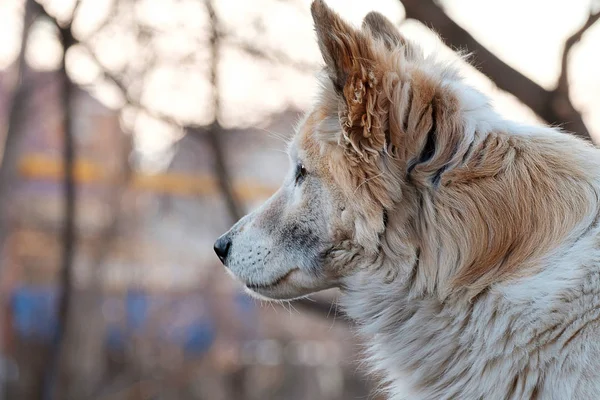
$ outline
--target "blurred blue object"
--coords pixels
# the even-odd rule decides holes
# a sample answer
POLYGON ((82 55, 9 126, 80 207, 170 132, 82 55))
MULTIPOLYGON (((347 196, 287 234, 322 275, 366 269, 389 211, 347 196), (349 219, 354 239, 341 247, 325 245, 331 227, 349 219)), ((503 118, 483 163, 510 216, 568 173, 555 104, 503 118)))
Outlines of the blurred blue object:
POLYGON ((17 288, 12 295, 11 302, 14 328, 19 336, 29 339, 46 341, 50 340, 54 337, 57 326, 57 292, 55 288, 49 287, 40 287, 33 286, 17 288))
POLYGON ((109 326, 107 330, 106 344, 108 348, 115 350, 119 350, 120 351, 125 349, 127 339, 123 329, 119 327, 115 326, 109 326))
POLYGON ((195 355, 204 353, 208 351, 214 342, 216 335, 214 324, 209 320, 204 320, 196 321, 187 327, 183 345, 186 353, 195 354, 195 355))
MULTIPOLYGON (((167 294, 149 294, 139 290, 129 290, 125 297, 107 297, 103 299, 106 309, 116 309, 120 303, 125 313, 118 319, 118 312, 104 314, 107 324, 105 342, 108 348, 115 350, 123 350, 134 335, 153 335, 158 333, 151 331, 153 324, 149 321, 159 315, 160 322, 158 335, 160 339, 182 347, 187 354, 196 356, 207 352, 213 344, 217 334, 217 327, 208 304, 203 297, 196 294, 172 297, 167 294)), ((18 288, 13 292, 11 299, 13 326, 18 336, 28 340, 38 340, 46 342, 52 340, 57 327, 57 290, 51 287, 26 286, 18 288)), ((255 306, 251 299, 242 294, 234 297, 234 307, 246 326, 256 325, 255 306)))
POLYGON ((135 332, 142 328, 148 317, 148 302, 147 295, 141 291, 137 290, 128 290, 126 298, 126 302, 127 324, 129 328, 135 332))
POLYGON ((258 334, 258 327, 257 323, 258 319, 258 315, 255 301, 250 296, 243 292, 239 292, 235 295, 234 300, 235 310, 237 319, 242 322, 242 327, 246 335, 255 336, 258 334))
POLYGON ((251 314, 256 310, 256 306, 254 301, 248 294, 241 292, 237 292, 234 299, 238 310, 242 315, 246 315, 251 314))

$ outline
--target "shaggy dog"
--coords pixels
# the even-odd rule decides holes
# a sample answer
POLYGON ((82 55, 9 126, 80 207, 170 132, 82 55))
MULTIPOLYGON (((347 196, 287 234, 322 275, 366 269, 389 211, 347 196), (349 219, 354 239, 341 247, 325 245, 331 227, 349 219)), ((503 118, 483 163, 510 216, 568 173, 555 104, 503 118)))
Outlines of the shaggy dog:
POLYGON ((261 207, 241 220, 215 243, 215 250, 230 272, 254 294, 268 299, 291 299, 334 286, 341 289, 341 304, 368 343, 369 364, 381 374, 390 399, 600 399, 600 152, 592 146, 554 128, 522 125, 502 119, 489 106, 486 97, 464 84, 455 67, 426 56, 379 13, 369 13, 360 29, 349 26, 320 0, 314 1, 312 10, 318 42, 326 65, 317 102, 300 123, 288 151, 294 167, 280 189, 261 207))

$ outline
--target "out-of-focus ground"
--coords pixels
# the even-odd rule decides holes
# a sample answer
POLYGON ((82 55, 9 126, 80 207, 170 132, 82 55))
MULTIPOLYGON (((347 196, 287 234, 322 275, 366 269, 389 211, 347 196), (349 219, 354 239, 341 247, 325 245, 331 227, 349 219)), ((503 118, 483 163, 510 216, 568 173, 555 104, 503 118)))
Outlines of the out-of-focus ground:
MULTIPOLYGON (((334 318, 335 304, 329 314, 297 306, 262 303, 250 298, 225 272, 212 250, 213 241, 235 221, 222 188, 212 133, 217 132, 228 179, 243 212, 257 206, 275 191, 288 169, 285 141, 314 94, 320 58, 313 34, 308 1, 279 0, 161 1, 82 0, 70 29, 77 42, 67 51, 66 72, 73 86, 69 109, 76 153, 73 173, 76 185, 75 238, 72 253, 69 313, 65 320, 57 311, 63 289, 65 206, 63 155, 65 139, 61 61, 62 49, 54 19, 64 28, 71 19, 74 2, 65 0, 43 1, 45 13, 32 24, 21 80, 17 78, 24 0, 3 0, 0 7, 0 138, 7 133, 15 92, 26 86, 16 144, 5 150, 16 160, 3 204, 5 236, 0 260, 1 344, 0 387, 7 399, 34 399, 46 392, 57 329, 65 324, 55 385, 59 398, 124 399, 197 399, 220 400, 377 398, 360 360, 360 347, 349 322, 334 318), (218 19, 218 54, 210 37, 213 23, 204 5, 211 3, 218 19)), ((587 20, 591 4, 586 1, 507 1, 443 0, 444 12, 472 34, 483 45, 541 87, 552 90, 561 72, 562 43, 587 20)), ((600 133, 600 66, 600 23, 587 30, 569 57, 570 98, 594 138, 600 133)), ((327 3, 358 26, 366 12, 378 9, 399 25, 407 36, 449 59, 456 59, 425 26, 413 20, 404 21, 403 3, 396 0, 367 1, 331 1, 327 3)), ((468 80, 490 95, 502 113, 522 121, 540 121, 532 111, 471 67, 464 72, 468 80)), ((321 304, 331 303, 337 294, 333 291, 313 297, 321 304)))

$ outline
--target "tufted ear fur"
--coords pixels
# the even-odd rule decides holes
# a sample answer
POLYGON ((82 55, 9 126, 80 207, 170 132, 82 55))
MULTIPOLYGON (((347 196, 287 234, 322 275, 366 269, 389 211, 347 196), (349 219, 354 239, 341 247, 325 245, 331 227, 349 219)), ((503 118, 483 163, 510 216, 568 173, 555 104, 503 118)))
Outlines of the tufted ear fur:
POLYGON ((315 0, 312 4, 311 9, 319 46, 325 62, 327 73, 339 98, 337 109, 344 138, 362 159, 368 160, 378 156, 385 146, 386 141, 385 134, 389 110, 389 99, 382 95, 386 63, 385 56, 389 51, 383 41, 375 40, 371 32, 355 29, 346 23, 321 0, 315 0))

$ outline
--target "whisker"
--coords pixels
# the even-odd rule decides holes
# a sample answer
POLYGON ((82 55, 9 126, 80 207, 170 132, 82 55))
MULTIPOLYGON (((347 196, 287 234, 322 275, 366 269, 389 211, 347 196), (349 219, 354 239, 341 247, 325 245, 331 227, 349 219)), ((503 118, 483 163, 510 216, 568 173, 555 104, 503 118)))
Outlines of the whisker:
POLYGON ((258 128, 266 133, 271 137, 279 140, 285 142, 283 143, 287 143, 289 139, 289 135, 285 135, 285 134, 273 131, 263 128, 258 128))
POLYGON ((329 317, 329 315, 333 307, 335 307, 335 310, 333 315, 333 319, 329 329, 330 332, 333 328, 335 324, 337 315, 338 313, 338 308, 337 299, 333 298, 332 301, 330 308, 328 312, 327 317, 329 317))
POLYGON ((279 149, 268 147, 270 148, 266 148, 266 150, 269 150, 282 153, 287 155, 288 153, 286 151, 279 149))
POLYGON ((288 310, 289 315, 292 316, 292 312, 290 306, 289 308, 290 303, 286 301, 285 301, 281 303, 284 309, 286 309, 287 312, 288 310), (287 307, 286 308, 286 303, 289 306, 287 307))
POLYGON ((288 303, 290 307, 290 309, 295 311, 297 315, 298 314, 299 315, 300 313, 293 305, 291 301, 288 301, 288 303))

